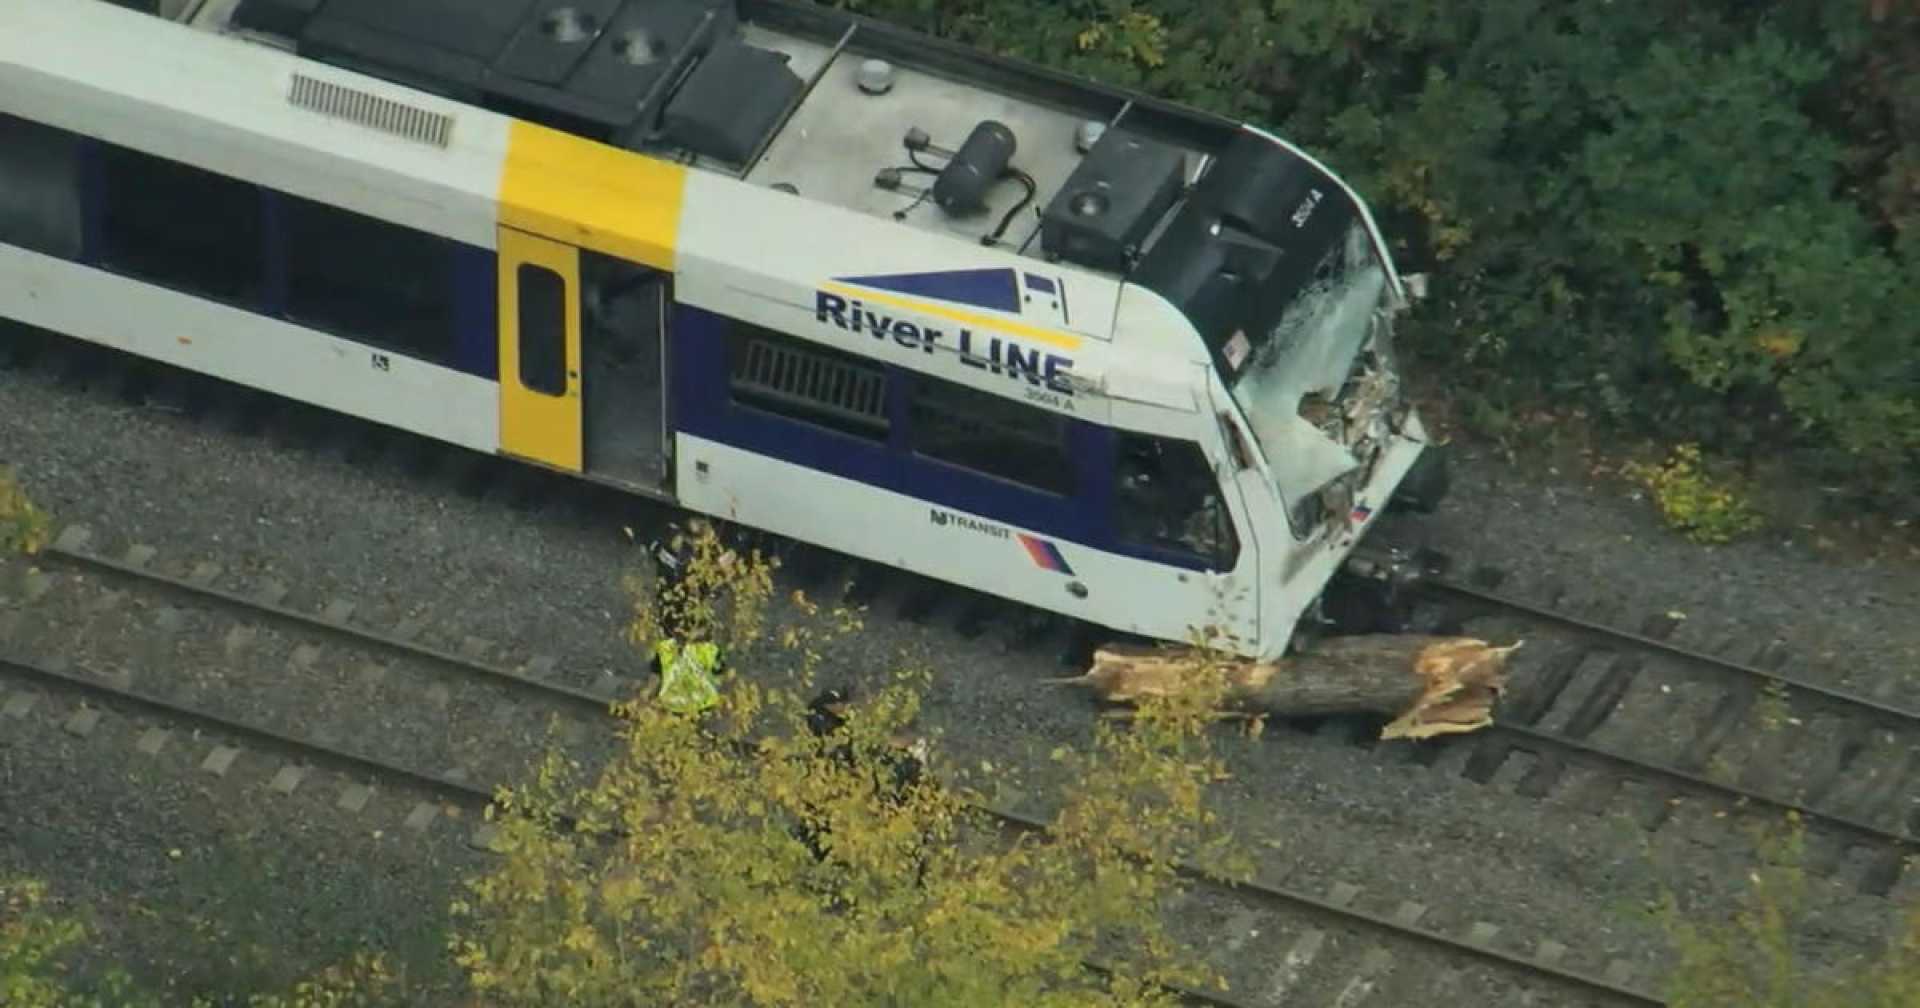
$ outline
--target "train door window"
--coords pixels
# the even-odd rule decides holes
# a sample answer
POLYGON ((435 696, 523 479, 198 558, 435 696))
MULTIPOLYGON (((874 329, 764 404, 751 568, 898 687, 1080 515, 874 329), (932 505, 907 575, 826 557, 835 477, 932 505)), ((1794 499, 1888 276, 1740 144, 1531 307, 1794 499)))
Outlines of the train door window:
POLYGON ((558 273, 538 265, 523 263, 517 269, 518 308, 519 369, 522 384, 530 390, 552 396, 561 396, 567 391, 566 358, 566 283, 558 273))
POLYGON ((456 339, 453 299, 454 244, 438 236, 297 197, 283 196, 280 201, 286 264, 286 312, 289 318, 345 337, 380 345, 411 357, 444 363, 454 359, 456 339))
POLYGON ((793 419, 877 441, 885 441, 890 428, 886 400, 886 370, 870 361, 747 323, 735 322, 729 335, 730 387, 734 401, 793 419))
POLYGON ((1074 466, 1066 447, 1066 417, 1025 403, 926 375, 916 375, 909 407, 909 444, 920 455, 1050 493, 1069 496, 1074 490, 1074 466))
POLYGON ((262 254, 262 203, 258 187, 178 162, 103 143, 99 149, 102 190, 100 194, 100 254, 104 264, 118 272, 230 302, 253 302, 262 294, 266 274, 262 254))
POLYGON ((1216 475, 1199 446, 1194 442, 1132 432, 1118 432, 1116 450, 1115 525, 1123 544, 1186 554, 1213 570, 1229 570, 1238 558, 1239 542, 1216 475))

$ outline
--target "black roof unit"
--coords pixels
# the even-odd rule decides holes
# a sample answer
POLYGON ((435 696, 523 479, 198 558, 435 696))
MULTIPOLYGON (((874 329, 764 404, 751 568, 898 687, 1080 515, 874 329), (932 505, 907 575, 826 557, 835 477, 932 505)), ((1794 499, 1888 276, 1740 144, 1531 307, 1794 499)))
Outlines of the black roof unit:
POLYGON ((736 165, 746 162, 762 140, 777 127, 784 112, 801 91, 805 83, 789 68, 787 54, 728 40, 717 43, 695 68, 665 108, 664 137, 670 144, 736 165))
POLYGON ((1152 229, 1181 196, 1184 155, 1179 148, 1121 129, 1108 129, 1101 135, 1042 213, 1042 247, 1050 255, 1090 267, 1125 272, 1137 257, 1152 229))
POLYGON ((1314 271, 1357 219, 1358 209, 1344 189, 1309 160, 1243 132, 1227 146, 1135 268, 1129 280, 1155 290, 1184 311, 1211 346, 1218 347, 1238 328, 1252 336, 1271 327, 1285 308, 1314 278, 1314 271))
POLYGON ((628 147, 641 147, 667 127, 672 143, 736 163, 770 131, 801 85, 778 55, 737 42, 738 19, 733 0, 242 0, 232 18, 237 26, 288 37, 305 56, 628 147), (699 64, 718 45, 725 68, 726 95, 718 95, 722 73, 700 73, 699 64), (674 101, 684 82, 693 85, 693 93, 674 101))

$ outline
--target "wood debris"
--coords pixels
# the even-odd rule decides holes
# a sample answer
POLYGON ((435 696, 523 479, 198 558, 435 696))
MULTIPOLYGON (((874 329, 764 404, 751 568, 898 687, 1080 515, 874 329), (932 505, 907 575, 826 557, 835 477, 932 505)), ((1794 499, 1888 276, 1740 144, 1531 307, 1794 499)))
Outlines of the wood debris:
POLYGON ((1091 668, 1081 676, 1048 681, 1088 687, 1108 702, 1125 703, 1176 696, 1201 682, 1210 660, 1224 678, 1224 716, 1270 715, 1283 718, 1369 712, 1392 717, 1381 733, 1382 739, 1415 739, 1469 732, 1492 723, 1492 709, 1507 681, 1507 661, 1522 643, 1499 647, 1475 638, 1422 635, 1362 635, 1327 639, 1302 652, 1271 663, 1205 657, 1187 646, 1111 644, 1096 650, 1091 668))

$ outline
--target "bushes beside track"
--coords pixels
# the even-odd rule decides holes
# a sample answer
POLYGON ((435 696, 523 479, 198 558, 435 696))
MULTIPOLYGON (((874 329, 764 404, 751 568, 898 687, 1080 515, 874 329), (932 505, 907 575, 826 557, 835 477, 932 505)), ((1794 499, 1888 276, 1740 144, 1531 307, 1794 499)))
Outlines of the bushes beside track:
POLYGON ((45 544, 51 528, 51 518, 38 507, 20 486, 13 469, 0 463, 0 554, 17 552, 34 553, 45 544))
POLYGON ((1790 456, 1803 477, 1847 484, 1858 498, 1886 504, 1912 499, 1920 447, 1920 4, 1909 0, 1841 0, 1826 4, 1670 4, 1646 0, 1581 5, 1532 0, 1496 5, 1440 0, 828 0, 859 12, 1276 128, 1322 154, 1376 205, 1405 271, 1432 273, 1434 295, 1411 316, 1405 342, 1448 387, 1464 418, 1495 428, 1544 407, 1578 411, 1618 433, 1700 443, 1710 453, 1754 464, 1790 456))

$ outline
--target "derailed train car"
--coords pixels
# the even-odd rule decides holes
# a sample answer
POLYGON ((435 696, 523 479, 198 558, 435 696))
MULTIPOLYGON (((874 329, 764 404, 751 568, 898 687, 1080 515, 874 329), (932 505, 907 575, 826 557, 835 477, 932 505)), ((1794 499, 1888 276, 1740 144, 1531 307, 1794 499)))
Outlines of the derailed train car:
POLYGON ((25 0, 0 6, 0 316, 483 452, 496 453, 1115 629, 1170 640, 1214 624, 1246 655, 1282 654, 1395 493, 1427 501, 1438 489, 1420 420, 1403 393, 1389 333, 1408 295, 1364 201, 1319 162, 1268 132, 949 45, 842 13, 786 0, 472 0, 455 16, 431 0, 210 0, 148 15, 96 0, 25 0))

